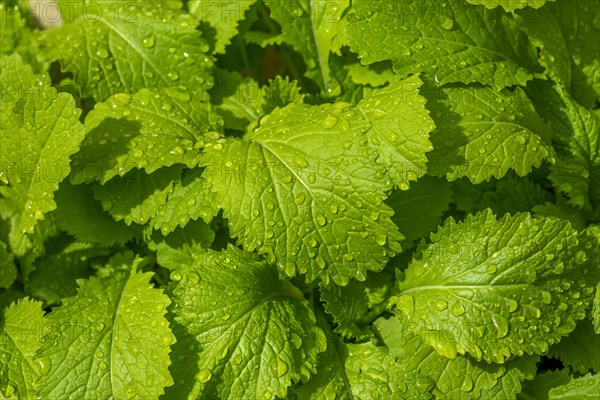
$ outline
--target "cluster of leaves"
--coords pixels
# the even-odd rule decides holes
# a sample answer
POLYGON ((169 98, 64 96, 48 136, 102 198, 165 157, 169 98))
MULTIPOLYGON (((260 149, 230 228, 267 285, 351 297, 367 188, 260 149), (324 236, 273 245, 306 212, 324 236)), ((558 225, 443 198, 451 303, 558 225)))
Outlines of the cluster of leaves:
POLYGON ((1 0, 0 107, 0 398, 7 399, 516 399, 593 399, 600 384, 600 45, 600 0, 397 0, 75 1, 39 2, 1 0), (40 19, 58 17, 58 27, 40 30, 40 19))

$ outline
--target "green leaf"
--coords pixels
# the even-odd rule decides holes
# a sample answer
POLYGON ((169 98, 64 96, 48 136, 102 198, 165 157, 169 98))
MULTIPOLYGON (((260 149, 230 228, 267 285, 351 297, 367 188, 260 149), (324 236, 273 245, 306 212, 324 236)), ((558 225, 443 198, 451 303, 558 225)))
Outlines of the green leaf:
POLYGON ((14 393, 17 399, 29 399, 36 398, 33 384, 40 373, 40 364, 32 360, 41 343, 40 338, 45 329, 44 316, 41 303, 37 301, 26 298, 20 300, 4 309, 0 321, 0 377, 0 389, 5 397, 9 397, 14 393))
MULTIPOLYGON (((172 373, 176 380, 176 385, 170 395, 177 398, 214 398, 227 399, 283 397, 292 381, 305 380, 316 370, 317 354, 325 349, 325 339, 322 332, 315 324, 315 318, 301 292, 287 281, 279 281, 276 268, 263 263, 256 255, 232 247, 221 252, 210 251, 203 256, 202 261, 191 266, 182 265, 181 274, 174 276, 174 301, 177 307, 173 309, 176 323, 183 325, 188 335, 194 337, 199 354, 195 366, 188 363, 173 366, 172 373)), ((184 354, 191 350, 181 348, 184 354)), ((174 351, 175 360, 179 353, 174 351)))
POLYGON ((538 356, 527 356, 512 360, 504 365, 491 364, 481 361, 476 361, 468 356, 462 356, 451 360, 436 353, 433 348, 424 343, 423 336, 436 333, 424 331, 420 335, 409 334, 407 330, 397 318, 384 319, 380 318, 374 322, 374 327, 393 356, 398 357, 398 361, 404 364, 406 368, 413 368, 418 371, 421 379, 427 378, 436 383, 432 392, 437 398, 458 399, 466 399, 512 400, 521 390, 521 382, 525 379, 532 379, 535 375, 538 356))
POLYGON ((102 203, 102 207, 117 221, 123 220, 128 226, 133 223, 144 224, 158 215, 158 211, 163 207, 169 194, 173 192, 173 184, 181 179, 182 166, 177 165, 172 167, 163 168, 150 174, 137 169, 131 171, 123 177, 114 178, 103 185, 97 184, 93 186, 94 197, 102 203))
POLYGON ((238 23, 245 18, 245 14, 257 0, 237 0, 228 6, 227 3, 217 3, 200 0, 190 0, 188 3, 188 8, 191 14, 195 16, 201 21, 208 24, 213 28, 215 32, 213 53, 218 54, 225 53, 226 46, 230 44, 232 39, 238 32, 238 23))
POLYGON ((76 82, 80 85, 84 97, 91 97, 98 101, 102 101, 119 92, 134 93, 144 88, 159 88, 184 86, 211 88, 212 78, 209 72, 214 63, 206 54, 210 48, 202 38, 201 32, 196 29, 198 22, 194 17, 170 8, 171 1, 133 2, 101 2, 92 4, 97 13, 82 8, 84 13, 60 28, 44 30, 41 37, 41 59, 50 61, 59 60, 63 71, 72 73, 76 82))
POLYGON ((467 4, 464 0, 450 0, 445 2, 443 9, 436 0, 384 1, 354 0, 353 13, 349 14, 346 35, 351 50, 359 55, 363 64, 389 60, 393 63, 395 72, 402 76, 424 72, 435 77, 442 85, 454 82, 472 83, 477 82, 493 86, 497 90, 514 85, 523 85, 533 77, 532 73, 536 71, 535 54, 526 37, 518 28, 516 21, 499 9, 491 10, 467 4))
POLYGON ((428 393, 432 382, 428 380, 417 380, 417 369, 415 365, 408 366, 401 358, 397 358, 388 352, 387 347, 375 347, 372 343, 354 344, 347 344, 331 331, 322 312, 317 314, 319 324, 325 332, 327 339, 327 350, 319 355, 317 374, 306 383, 293 390, 298 399, 316 400, 321 399, 333 399, 350 400, 354 399, 377 400, 390 400, 402 398, 417 399, 429 399, 433 397, 428 393))
POLYGON ((73 157, 74 170, 72 179, 73 183, 89 182, 97 180, 102 184, 116 176, 122 176, 134 169, 144 169, 147 173, 151 173, 165 166, 171 166, 178 163, 193 167, 199 162, 200 150, 211 137, 218 136, 215 132, 220 130, 221 120, 212 110, 211 105, 203 101, 208 97, 197 92, 168 88, 164 89, 143 89, 133 95, 119 94, 113 96, 103 103, 98 103, 85 119, 86 137, 81 146, 81 150, 73 157))
POLYGON ((215 234, 206 223, 200 220, 189 222, 184 228, 178 227, 172 232, 165 236, 157 231, 153 232, 152 241, 148 243, 149 248, 157 252, 157 263, 166 268, 174 271, 179 270, 182 265, 191 265, 202 260, 203 254, 206 249, 210 247, 215 238, 215 234))
POLYGON ((500 6, 506 11, 512 11, 523 8, 528 7, 538 9, 544 5, 548 1, 555 1, 553 0, 465 0, 472 4, 485 6, 487 8, 492 9, 500 6))
POLYGON ((433 150, 428 134, 436 128, 425 106, 425 98, 418 93, 423 83, 417 75, 394 83, 383 89, 377 90, 358 103, 357 107, 364 117, 371 122, 372 128, 368 130, 366 134, 369 140, 379 148, 380 152, 377 160, 388 169, 388 173, 394 184, 404 190, 408 189, 408 183, 425 174, 427 159, 424 153, 433 150))
POLYGON ((511 169, 515 170, 520 177, 530 173, 533 167, 539 167, 545 159, 553 163, 553 150, 549 144, 551 131, 536 112, 531 103, 520 88, 510 91, 506 89, 499 92, 489 87, 469 86, 441 87, 432 84, 425 87, 422 92, 428 101, 427 106, 433 116, 437 129, 430 135, 434 150, 429 155, 431 175, 444 176, 451 181, 467 176, 475 185, 493 177, 501 178, 511 169))
POLYGON ((122 244, 139 235, 134 227, 128 227, 125 223, 115 221, 102 207, 99 201, 94 198, 91 186, 87 185, 73 185, 63 182, 56 193, 55 198, 58 208, 53 212, 55 216, 57 225, 62 229, 76 237, 81 242, 87 242, 96 243, 102 246, 109 246, 115 244, 122 244))
POLYGON ((600 386, 600 374, 588 374, 581 377, 572 379, 570 382, 562 386, 551 388, 549 394, 549 400, 594 400, 598 398, 598 389, 600 386))
POLYGON ((600 12, 600 5, 597 1, 581 0, 558 0, 547 4, 535 13, 523 11, 517 13, 520 26, 528 35, 532 43, 541 50, 539 62, 546 70, 547 75, 562 86, 575 100, 584 106, 592 108, 600 97, 600 43, 597 39, 600 34, 600 21, 598 20, 600 12))
POLYGON ((170 345, 175 341, 164 315, 171 300, 161 290, 153 288, 149 281, 152 274, 137 272, 124 267, 103 278, 94 277, 80 283, 77 295, 63 300, 63 305, 53 310, 46 318, 49 328, 45 340, 36 357, 41 375, 37 382, 38 394, 44 398, 63 398, 67 397, 104 399, 115 398, 158 398, 163 392, 164 387, 174 383, 168 372, 170 345))
POLYGON ((376 160, 379 153, 376 148, 369 146, 365 132, 372 126, 360 110, 344 103, 334 105, 328 104, 319 106, 293 105, 275 111, 261 120, 257 129, 246 134, 244 140, 231 140, 206 149, 205 176, 212 190, 217 192, 217 202, 224 210, 224 216, 229 219, 231 235, 238 238, 246 250, 268 254, 270 261, 277 261, 279 268, 287 275, 307 274, 308 280, 332 278, 336 284, 345 285, 352 278, 364 280, 367 269, 379 270, 392 254, 400 250, 398 242, 402 237, 390 220, 391 210, 383 202, 386 191, 392 186, 383 168, 376 160))
POLYGON ((442 221, 442 214, 448 210, 452 197, 452 190, 450 185, 447 181, 428 176, 424 176, 416 182, 411 185, 410 190, 406 191, 399 190, 392 193, 386 202, 394 211, 392 221, 399 227, 401 232, 406 238, 406 240, 412 242, 425 236, 430 232, 435 230, 442 221))
POLYGON ((600 372, 600 352, 596 350, 600 348, 600 335, 595 333, 592 323, 587 320, 579 321, 576 329, 568 336, 564 338, 558 343, 550 348, 548 356, 561 360, 563 364, 582 374, 593 371, 600 372))
POLYGON ((181 181, 174 183, 172 192, 167 195, 166 201, 163 205, 159 206, 156 215, 151 218, 151 223, 154 229, 160 230, 164 236, 175 230, 178 226, 183 227, 191 221, 200 218, 209 224, 212 219, 218 212, 214 199, 214 193, 210 192, 206 185, 206 181, 201 179, 202 169, 196 169, 184 171, 181 181))
POLYGON ((282 42, 290 45, 304 57, 307 69, 306 76, 314 81, 323 92, 332 94, 332 87, 336 86, 331 77, 329 62, 330 53, 338 32, 338 25, 342 23, 342 15, 350 4, 350 0, 334 0, 325 2, 317 0, 289 0, 284 3, 265 3, 271 8, 271 16, 281 27, 281 34, 271 40, 282 42))
POLYGON ((432 243, 420 251, 405 272, 405 280, 399 284, 400 293, 394 300, 401 320, 415 331, 424 329, 438 333, 426 336, 425 341, 434 347, 438 353, 449 358, 468 352, 477 360, 502 363, 513 354, 542 354, 554 343, 575 329, 575 321, 585 318, 585 310, 591 303, 592 285, 596 284, 588 264, 595 249, 580 238, 569 223, 555 219, 533 219, 525 213, 504 217, 498 221, 489 210, 469 217, 463 222, 457 223, 451 218, 431 237, 432 243), (581 277, 587 277, 594 282, 582 282, 581 277))
POLYGON ((2 129, 0 133, 0 183, 0 193, 13 211, 10 244, 25 249, 26 235, 33 234, 38 221, 45 218, 46 213, 56 208, 53 196, 60 183, 69 173, 70 157, 78 150, 84 134, 84 128, 78 120, 80 113, 70 95, 57 92, 45 77, 33 75, 30 66, 24 65, 19 54, 0 58, 0 81, 14 85, 14 90, 7 90, 0 98, 0 111, 2 115, 2 129))

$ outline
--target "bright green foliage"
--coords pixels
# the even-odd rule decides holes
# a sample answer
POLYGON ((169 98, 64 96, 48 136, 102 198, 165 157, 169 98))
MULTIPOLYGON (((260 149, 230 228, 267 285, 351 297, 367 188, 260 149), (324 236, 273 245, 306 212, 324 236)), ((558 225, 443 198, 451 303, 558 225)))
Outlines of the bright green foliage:
POLYGON ((184 227, 191 220, 202 218, 205 222, 209 223, 215 213, 216 206, 214 203, 214 193, 210 192, 206 187, 206 181, 201 178, 201 171, 197 169, 193 170, 184 171, 181 181, 175 183, 164 204, 159 206, 155 216, 152 219, 153 227, 160 230, 163 235, 173 231, 177 226, 184 227))
POLYGON ((44 398, 64 398, 68 397, 105 399, 114 398, 130 398, 137 394, 146 398, 157 398, 173 381, 168 371, 170 346, 175 340, 164 316, 170 301, 159 289, 155 289, 148 283, 152 274, 135 272, 135 267, 118 268, 111 276, 101 278, 93 277, 86 281, 80 281, 80 287, 76 296, 64 299, 62 305, 49 314, 45 320, 48 325, 47 334, 35 360, 41 376, 36 385, 38 394, 44 398))
POLYGON ((492 9, 501 6, 504 10, 509 11, 513 11, 517 9, 521 9, 527 7, 531 7, 537 9, 541 7, 548 1, 556 1, 554 0, 467 0, 470 4, 482 5, 488 8, 492 9))
POLYGON ((491 10, 467 4, 465 0, 447 0, 442 8, 437 0, 386 1, 382 0, 355 0, 353 4, 354 12, 348 16, 346 34, 351 50, 357 53, 364 64, 387 60, 393 61, 395 72, 402 76, 412 73, 426 72, 437 77, 441 84, 456 82, 489 84, 498 89, 516 84, 523 85, 531 79, 536 69, 533 50, 513 19, 499 9, 491 10))
POLYGON ((389 257, 400 250, 398 242, 402 237, 390 220, 391 211, 383 202, 385 191, 391 188, 391 183, 384 170, 376 160, 379 152, 365 134, 372 125, 362 110, 344 103, 334 105, 308 106, 289 106, 275 111, 261 120, 258 129, 247 133, 244 140, 231 140, 207 149, 205 164, 216 168, 207 174, 211 189, 217 192, 217 202, 221 204, 229 221, 232 235, 239 236, 246 250, 269 254, 270 260, 276 260, 285 275, 307 274, 309 281, 320 277, 326 281, 331 277, 337 284, 347 284, 350 278, 366 279, 366 271, 380 269, 389 257))
POLYGON ((2 57, 0 63, 0 81, 12 84, 13 88, 0 96, 0 112, 2 116, 2 129, 0 135, 0 183, 0 194, 5 198, 13 212, 11 216, 12 222, 10 241, 20 251, 25 250, 25 235, 32 234, 38 221, 44 218, 45 214, 56 207, 52 194, 58 189, 59 182, 69 174, 70 169, 69 164, 71 155, 78 151, 80 143, 83 139, 84 129, 78 120, 80 113, 70 95, 57 92, 49 83, 48 78, 34 75, 28 66, 23 65, 21 58, 16 54, 8 57, 2 57))
POLYGON ((431 135, 434 151, 427 156, 431 164, 430 173, 439 176, 445 176, 450 181, 467 176, 475 185, 493 177, 502 178, 509 169, 514 169, 520 177, 527 174, 535 167, 539 167, 544 159, 548 159, 553 162, 553 150, 550 146, 550 129, 538 115, 522 90, 518 88, 512 92, 505 88, 501 93, 488 87, 455 87, 441 88, 435 84, 423 88, 423 93, 428 100, 428 105, 436 125, 436 129, 431 135))
POLYGON ((423 339, 435 348, 438 353, 450 358, 468 351, 475 359, 502 363, 513 354, 541 354, 575 328, 575 321, 585 318, 585 310, 591 303, 592 283, 579 281, 578 275, 586 271, 591 255, 580 242, 575 231, 566 223, 553 219, 533 219, 527 214, 518 214, 497 220, 491 212, 487 211, 466 218, 464 222, 456 223, 450 219, 432 237, 432 244, 420 251, 407 270, 405 280, 399 283, 400 294, 394 300, 401 319, 413 331, 424 328, 439 334, 428 335, 423 339))
POLYGON ((199 151, 220 128, 221 120, 213 113, 209 104, 203 102, 203 94, 171 88, 150 90, 144 89, 133 95, 121 94, 115 95, 103 103, 98 103, 85 119, 86 135, 81 150, 74 158, 73 183, 89 182, 97 180, 103 183, 116 176, 122 176, 134 169, 144 169, 147 173, 151 173, 162 167, 181 163, 193 168, 199 162, 199 151), (209 131, 213 134, 205 136, 209 131))
MULTIPOLYGON (((491 364, 481 361, 476 361, 469 357, 460 357, 451 360, 437 354, 433 348, 425 344, 421 336, 408 334, 400 321, 396 318, 386 319, 381 318, 375 321, 374 325, 378 334, 389 349, 390 353, 398 358, 407 368, 411 367, 419 373, 416 380, 409 384, 415 385, 419 382, 435 382, 435 387, 432 392, 439 398, 466 399, 476 398, 493 400, 514 399, 515 394, 520 392, 522 380, 531 378, 535 375, 537 356, 527 356, 509 362, 505 364, 491 364)), ((433 332, 426 332, 425 335, 429 334, 433 335, 433 332)))
POLYGON ((106 0, 0 0, 0 400, 112 399, 167 400, 383 400, 443 399, 536 400, 597 398, 600 361, 600 259, 600 0, 106 0))
POLYGON ((33 361, 34 356, 41 344, 40 338, 45 332, 45 323, 43 317, 44 313, 40 302, 24 298, 4 309, 0 325, 0 389, 3 395, 10 398, 13 393, 18 398, 24 399, 35 398, 33 383, 40 373, 40 364, 33 361))
POLYGON ((525 10, 518 13, 521 27, 529 36, 533 44, 541 50, 539 63, 546 69, 548 76, 565 88, 572 97, 581 104, 591 108, 600 96, 600 42, 597 38, 600 34, 600 24, 598 17, 600 10, 600 3, 594 0, 558 0, 554 2, 549 2, 536 13, 531 13, 525 10))
POLYGON ((388 169, 388 173, 394 184, 407 191, 409 181, 415 180, 425 173, 427 159, 424 153, 433 150, 428 134, 436 128, 423 105, 426 99, 418 94, 422 83, 418 77, 412 77, 392 84, 384 89, 376 91, 358 103, 358 109, 366 119, 371 122, 372 127, 367 133, 368 140, 380 149, 378 161, 388 169))
POLYGON ((170 7, 177 3, 172 1, 128 2, 118 2, 114 1, 93 3, 94 12, 85 7, 86 0, 73 9, 82 14, 61 28, 46 30, 40 39, 42 47, 42 58, 46 60, 59 60, 64 71, 71 72, 78 83, 83 96, 102 101, 117 93, 134 93, 143 88, 161 88, 193 85, 207 89, 211 86, 212 78, 208 71, 214 64, 207 54, 209 47, 196 29, 197 19, 170 7))
MULTIPOLYGON (((175 322, 183 326, 187 336, 195 338, 197 352, 196 365, 175 363, 173 367, 175 386, 170 395, 176 398, 192 397, 231 399, 252 398, 268 398, 285 395, 287 388, 292 381, 307 380, 316 368, 316 355, 325 349, 325 339, 322 332, 315 324, 315 318, 301 292, 288 282, 278 280, 276 268, 266 264, 256 256, 231 247, 219 253, 211 251, 203 254, 200 261, 190 265, 182 264, 180 270, 172 273, 175 322)), ((190 353, 189 347, 174 350, 176 361, 180 350, 181 354, 190 353)))

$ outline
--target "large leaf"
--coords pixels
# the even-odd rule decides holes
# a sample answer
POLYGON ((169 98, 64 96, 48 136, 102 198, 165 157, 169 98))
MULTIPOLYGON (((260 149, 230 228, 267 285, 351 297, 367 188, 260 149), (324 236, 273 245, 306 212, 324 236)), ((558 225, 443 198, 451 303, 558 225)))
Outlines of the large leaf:
POLYGON ((458 354, 470 353, 476 360, 503 363, 513 354, 541 354, 575 328, 575 321, 585 318, 585 311, 591 302, 591 294, 598 279, 589 271, 589 261, 597 248, 573 229, 568 222, 553 219, 532 219, 526 212, 497 220, 489 210, 467 218, 464 222, 456 223, 451 219, 431 237, 432 243, 417 254, 406 271, 405 281, 399 283, 400 293, 394 300, 401 319, 413 332, 424 329, 438 333, 426 335, 425 340, 442 355, 453 358, 458 354))
POLYGON ((437 0, 411 0, 395 1, 373 0, 354 0, 353 5, 354 12, 348 15, 346 34, 351 50, 358 54, 364 64, 387 60, 391 60, 397 73, 403 76, 413 73, 426 72, 433 78, 434 74, 441 84, 456 82, 470 83, 475 82, 491 85, 497 89, 517 84, 522 86, 533 77, 532 73, 536 70, 535 55, 524 34, 520 32, 516 22, 501 9, 491 10, 468 4, 463 0, 448 0, 443 3, 443 8, 437 0))
POLYGON ((43 316, 42 303, 24 298, 4 309, 0 325, 0 389, 5 396, 10 398, 12 394, 21 399, 35 399, 35 393, 33 385, 40 372, 40 365, 33 361, 34 355, 43 342, 39 340, 45 329, 43 316))
POLYGON ((0 133, 0 182, 0 194, 6 198, 7 207, 12 215, 12 229, 9 243, 19 255, 26 250, 25 236, 33 234, 38 221, 45 218, 46 213, 56 208, 53 196, 60 183, 70 172, 70 158, 78 149, 84 135, 84 129, 79 120, 80 110, 76 109, 73 97, 64 93, 58 93, 50 84, 47 78, 34 75, 29 66, 24 65, 19 54, 0 58, 0 79, 5 85, 10 85, 0 98, 0 111, 2 115, 2 129, 0 133))
POLYGON ((315 324, 315 318, 301 292, 287 281, 279 281, 276 269, 259 260, 257 256, 232 247, 222 252, 211 251, 202 255, 201 261, 191 265, 183 265, 178 274, 171 274, 174 281, 175 323, 183 326, 186 336, 194 338, 191 349, 198 349, 195 355, 188 345, 174 349, 174 357, 179 360, 171 369, 176 385, 166 394, 174 398, 207 398, 234 399, 283 397, 292 381, 305 380, 315 371, 317 354, 325 349, 325 339, 322 332, 315 324))
POLYGON ((164 387, 171 385, 173 381, 168 371, 170 344, 175 341, 164 315, 171 300, 158 289, 154 289, 149 283, 150 273, 138 273, 126 267, 102 278, 94 277, 86 281, 81 281, 77 295, 63 300, 63 305, 53 310, 46 318, 49 328, 36 358, 41 375, 37 383, 38 394, 44 398, 92 398, 96 399, 127 398, 158 398, 163 392, 164 387))
POLYGON ((404 106, 402 102, 423 102, 416 93, 416 77, 404 82, 400 82, 355 107, 342 103, 317 106, 291 105, 274 111, 263 118, 258 126, 241 140, 231 140, 207 148, 205 176, 230 222, 231 232, 249 250, 267 254, 289 276, 306 273, 309 281, 320 277, 344 285, 352 278, 365 279, 366 270, 379 270, 391 255, 400 250, 398 242, 402 237, 390 220, 391 209, 382 202, 392 182, 382 164, 389 169, 393 180, 406 190, 409 182, 425 172, 412 169, 422 162, 424 153, 431 150, 425 135, 434 126, 423 112, 420 124, 413 113, 419 114, 418 107, 404 106), (407 130, 397 130, 396 123, 403 116, 414 121, 407 130), (387 108, 383 101, 397 104, 395 110, 387 108), (396 165, 393 161, 402 159, 412 162, 396 165), (401 91, 397 87, 407 87, 413 90, 401 91))
POLYGON ((539 116, 522 90, 518 88, 512 92, 506 89, 499 92, 488 87, 475 86, 441 87, 432 84, 424 87, 422 91, 428 101, 427 106, 433 117, 437 128, 430 136, 435 150, 428 155, 430 162, 430 173, 439 176, 444 176, 449 180, 455 180, 461 177, 467 177, 474 183, 480 183, 493 177, 501 178, 512 168, 521 176, 527 175, 534 167, 539 167, 545 159, 553 161, 553 150, 550 144, 550 129, 539 116))
POLYGON ((196 29, 198 22, 195 18, 170 7, 178 2, 171 1, 129 2, 92 2, 85 0, 72 5, 68 16, 77 16, 62 27, 44 31, 41 37, 41 57, 45 60, 59 60, 64 71, 72 73, 84 97, 92 97, 99 102, 119 92, 134 93, 143 88, 173 87, 182 85, 209 88, 212 80, 209 71, 214 64, 206 54, 210 48, 202 38, 201 32, 196 29))

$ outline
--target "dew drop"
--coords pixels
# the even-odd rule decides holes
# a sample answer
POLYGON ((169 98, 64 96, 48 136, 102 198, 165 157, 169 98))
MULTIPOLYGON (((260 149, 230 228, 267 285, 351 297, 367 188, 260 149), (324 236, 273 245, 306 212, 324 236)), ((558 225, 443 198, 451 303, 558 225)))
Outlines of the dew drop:
POLYGON ((177 282, 181 280, 182 278, 182 274, 176 271, 172 271, 174 272, 171 272, 170 277, 171 280, 177 282))
POLYGON ((450 312, 455 316, 462 316, 464 313, 465 315, 465 310, 463 306, 460 302, 455 302, 450 308, 450 312))
POLYGON ((51 364, 48 358, 41 358, 37 360, 38 365, 40 374, 42 375, 46 375, 49 372, 51 364))
POLYGON ((436 309, 438 309, 439 311, 443 311, 448 308, 448 303, 444 300, 437 300, 435 304, 436 309))
POLYGON ((323 215, 319 214, 320 215, 317 215, 315 219, 316 223, 320 226, 324 226, 327 224, 327 220, 323 215))
POLYGON ((108 51, 106 49, 102 48, 101 48, 97 50, 96 55, 102 59, 106 59, 109 55, 108 51))
POLYGON ((295 165, 301 168, 306 168, 310 165, 309 164, 305 158, 299 156, 295 156, 293 160, 295 165))
POLYGON ((414 298, 410 295, 401 295, 397 300, 397 307, 404 313, 406 313, 409 318, 413 315, 414 311, 415 304, 414 303, 414 298))
POLYGON ((196 378, 199 382, 204 383, 208 382, 211 378, 212 377, 212 373, 210 370, 206 369, 201 369, 203 370, 200 370, 196 378))
POLYGON ((469 392, 473 390, 474 386, 472 378, 468 375, 465 375, 465 377, 463 383, 461 387, 461 391, 465 392, 469 392))
POLYGON ((287 373, 289 369, 287 362, 286 362, 280 358, 278 358, 278 362, 277 369, 278 377, 281 377, 287 373))
POLYGON ((107 363, 103 361, 102 360, 99 364, 99 369, 103 371, 107 369, 108 367, 107 363))
POLYGON ((330 129, 334 127, 338 122, 338 118, 332 115, 329 115, 322 121, 321 126, 326 129, 330 129))
POLYGON ((150 36, 148 37, 143 39, 142 44, 144 47, 148 48, 152 48, 155 44, 155 40, 154 36, 150 36))

